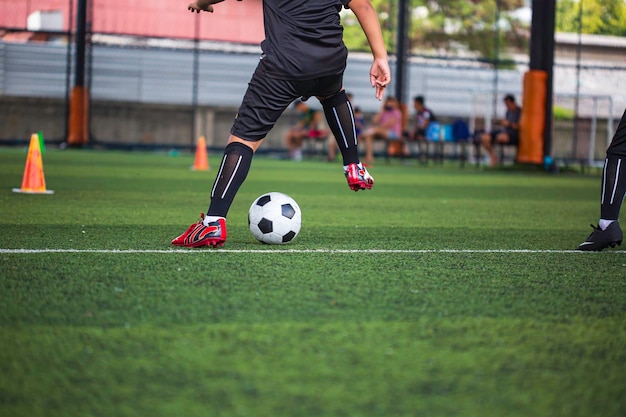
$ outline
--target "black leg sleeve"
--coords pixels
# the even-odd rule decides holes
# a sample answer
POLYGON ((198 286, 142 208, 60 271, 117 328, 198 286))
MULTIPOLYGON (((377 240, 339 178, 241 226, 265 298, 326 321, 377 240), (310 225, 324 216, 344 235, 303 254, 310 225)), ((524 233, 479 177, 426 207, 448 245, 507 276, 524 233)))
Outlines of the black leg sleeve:
POLYGON ((223 157, 211 194, 211 202, 208 210, 207 215, 214 216, 227 217, 226 216, 238 190, 245 180, 250 169, 253 153, 251 148, 239 142, 232 142, 226 146, 223 157))
POLYGON ((357 141, 354 117, 352 106, 343 90, 335 95, 325 100, 321 101, 328 124, 336 140, 342 155, 344 166, 353 163, 359 163, 358 152, 358 145, 357 141))

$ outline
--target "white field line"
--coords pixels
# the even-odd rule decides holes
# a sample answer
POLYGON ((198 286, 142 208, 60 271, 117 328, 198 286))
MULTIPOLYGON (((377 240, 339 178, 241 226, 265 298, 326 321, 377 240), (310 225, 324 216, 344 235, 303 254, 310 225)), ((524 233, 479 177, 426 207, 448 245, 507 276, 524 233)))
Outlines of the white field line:
MULTIPOLYGON (((508 249, 422 249, 410 250, 378 249, 259 249, 168 249, 164 250, 154 249, 39 249, 0 249, 0 254, 32 254, 55 253, 86 253, 109 254, 201 254, 238 253, 271 254, 384 254, 493 254, 501 253, 506 254, 518 253, 539 254, 545 254, 587 253, 576 250, 508 249)), ((603 253, 626 253, 626 250, 608 250, 603 253)))

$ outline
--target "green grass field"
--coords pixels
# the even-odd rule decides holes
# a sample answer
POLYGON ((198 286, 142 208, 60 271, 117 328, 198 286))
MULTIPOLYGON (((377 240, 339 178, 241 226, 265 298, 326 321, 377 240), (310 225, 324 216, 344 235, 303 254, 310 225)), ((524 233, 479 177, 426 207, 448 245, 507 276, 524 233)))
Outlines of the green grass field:
POLYGON ((626 415, 626 253, 623 248, 596 253, 573 252, 599 216, 599 173, 555 176, 536 171, 496 170, 379 162, 371 171, 377 181, 372 191, 355 193, 347 188, 339 163, 280 161, 258 156, 229 214, 229 238, 223 249, 175 249, 168 243, 206 210, 219 155, 211 155, 211 172, 191 172, 192 155, 49 150, 43 155, 47 185, 54 195, 23 195, 10 192, 21 184, 26 154, 22 149, 0 149, 0 343, 0 416, 217 416, 302 417, 306 416, 387 417, 419 416, 526 417, 587 416, 620 417, 626 415), (267 191, 282 191, 294 197, 303 211, 303 229, 294 243, 282 247, 257 243, 247 229, 247 211, 254 198, 267 191))

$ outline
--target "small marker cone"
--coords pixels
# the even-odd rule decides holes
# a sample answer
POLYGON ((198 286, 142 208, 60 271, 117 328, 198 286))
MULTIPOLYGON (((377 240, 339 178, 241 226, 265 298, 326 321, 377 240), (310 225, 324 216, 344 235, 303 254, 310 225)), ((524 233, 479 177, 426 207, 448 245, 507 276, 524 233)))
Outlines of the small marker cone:
POLYGON ((19 193, 40 194, 52 194, 54 191, 46 189, 39 138, 39 134, 32 134, 31 137, 21 188, 15 188, 11 191, 19 193))
POLYGON ((193 168, 191 169, 195 170, 208 171, 209 169, 208 155, 207 154, 206 140, 204 136, 200 136, 197 142, 196 151, 193 168))

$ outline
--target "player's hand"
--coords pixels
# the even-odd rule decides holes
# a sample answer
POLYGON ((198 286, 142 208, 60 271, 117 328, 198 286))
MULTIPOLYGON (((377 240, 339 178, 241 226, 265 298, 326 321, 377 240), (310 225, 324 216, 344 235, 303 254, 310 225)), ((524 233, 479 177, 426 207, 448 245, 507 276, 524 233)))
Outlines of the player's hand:
POLYGON ((193 2, 188 5, 188 10, 192 12, 201 13, 199 12, 204 11, 212 13, 214 12, 214 10, 213 6, 209 4, 210 5, 202 6, 198 5, 198 2, 193 2))
POLYGON ((375 95, 378 100, 382 100, 384 93, 385 89, 390 82, 391 78, 389 65, 387 59, 375 59, 371 66, 370 73, 370 81, 373 88, 375 88, 375 95))

